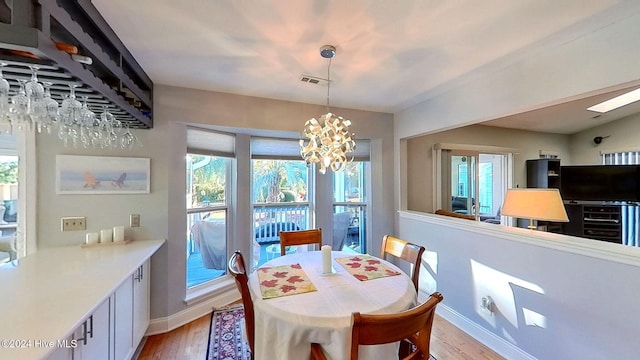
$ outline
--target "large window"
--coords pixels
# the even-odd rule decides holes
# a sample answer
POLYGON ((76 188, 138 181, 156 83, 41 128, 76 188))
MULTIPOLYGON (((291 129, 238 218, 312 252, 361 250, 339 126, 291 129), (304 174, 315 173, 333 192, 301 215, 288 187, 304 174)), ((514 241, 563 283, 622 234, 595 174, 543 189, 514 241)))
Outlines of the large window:
POLYGON ((231 197, 230 175, 233 157, 233 137, 229 135, 198 130, 189 128, 187 134, 188 152, 186 162, 187 200, 187 237, 186 245, 187 267, 186 271, 187 281, 187 288, 192 289, 218 278, 226 273, 228 252, 231 197))
POLYGON ((361 253, 366 253, 367 235, 367 214, 368 192, 370 188, 370 142, 366 140, 357 140, 356 149, 354 155, 354 161, 348 164, 343 170, 333 174, 333 248, 337 250, 354 251, 361 253))
MULTIPOLYGON (((258 265, 280 255, 279 232, 284 231, 303 230, 313 228, 314 224, 310 209, 310 182, 311 172, 299 154, 299 145, 297 141, 292 140, 265 138, 254 138, 251 143, 252 161, 252 187, 254 234, 254 246, 260 250, 254 252, 254 257, 259 256, 258 265)), ((299 251, 297 248, 289 251, 299 251)))
POLYGON ((0 265, 17 259, 27 254, 25 238, 18 230, 19 200, 19 168, 20 164, 17 144, 18 136, 3 132, 0 135, 0 265))
POLYGON ((355 251, 361 253, 366 252, 367 187, 369 168, 369 161, 354 161, 346 166, 344 170, 334 174, 333 195, 334 204, 333 231, 333 249, 338 250, 355 251))

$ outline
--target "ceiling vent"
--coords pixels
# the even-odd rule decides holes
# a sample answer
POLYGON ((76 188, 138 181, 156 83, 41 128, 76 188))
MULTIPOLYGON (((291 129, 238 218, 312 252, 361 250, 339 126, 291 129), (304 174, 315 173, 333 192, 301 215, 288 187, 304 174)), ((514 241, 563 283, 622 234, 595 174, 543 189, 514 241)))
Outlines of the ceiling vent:
POLYGON ((301 75, 299 80, 304 83, 321 86, 327 86, 329 80, 321 78, 308 75, 301 75))

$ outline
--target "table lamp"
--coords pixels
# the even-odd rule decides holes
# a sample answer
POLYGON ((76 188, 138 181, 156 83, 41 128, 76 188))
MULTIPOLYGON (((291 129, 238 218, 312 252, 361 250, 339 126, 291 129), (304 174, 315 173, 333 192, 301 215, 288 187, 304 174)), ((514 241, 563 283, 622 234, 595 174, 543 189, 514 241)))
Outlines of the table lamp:
POLYGON ((540 220, 558 222, 567 222, 569 221, 558 189, 536 188, 529 188, 523 189, 518 188, 514 189, 508 189, 505 198, 501 211, 502 215, 529 219, 529 229, 536 229, 532 220, 540 220))

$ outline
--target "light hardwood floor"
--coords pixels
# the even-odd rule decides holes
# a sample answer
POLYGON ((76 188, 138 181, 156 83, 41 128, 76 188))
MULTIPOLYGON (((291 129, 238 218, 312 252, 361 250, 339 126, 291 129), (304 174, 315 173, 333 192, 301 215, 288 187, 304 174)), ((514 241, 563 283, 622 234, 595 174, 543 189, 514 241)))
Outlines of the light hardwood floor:
MULTIPOLYGON (((189 360, 193 359, 200 360, 205 360, 207 348, 211 315, 208 314, 194 321, 165 334, 154 335, 147 338, 138 358, 140 360, 153 360, 176 359, 189 360)), ((439 360, 503 360, 504 358, 500 356, 439 316, 435 317, 431 341, 431 354, 439 360)))

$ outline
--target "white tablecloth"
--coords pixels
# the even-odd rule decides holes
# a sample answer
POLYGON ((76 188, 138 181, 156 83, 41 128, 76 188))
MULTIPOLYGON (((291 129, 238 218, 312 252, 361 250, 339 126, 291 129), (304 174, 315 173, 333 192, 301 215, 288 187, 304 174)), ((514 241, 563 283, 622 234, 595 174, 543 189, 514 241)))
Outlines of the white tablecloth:
MULTIPOLYGON (((272 266, 299 263, 318 291, 262 300, 257 273, 253 272, 249 277, 249 286, 255 309, 255 360, 293 360, 308 359, 310 352, 310 342, 320 343, 328 359, 341 360, 349 358, 352 312, 371 313, 390 313, 402 311, 413 307, 416 303, 416 292, 410 278, 404 274, 365 281, 359 281, 334 260, 332 263, 336 273, 328 275, 321 274, 321 251, 313 251, 292 254, 276 258, 262 266, 272 266)), ((360 359, 376 359, 385 360, 397 358, 398 343, 388 345, 362 346, 360 350, 360 359)), ((333 251, 332 255, 334 259, 354 255, 354 253, 333 251)), ((392 268, 399 270, 395 265, 385 261, 392 268)))

